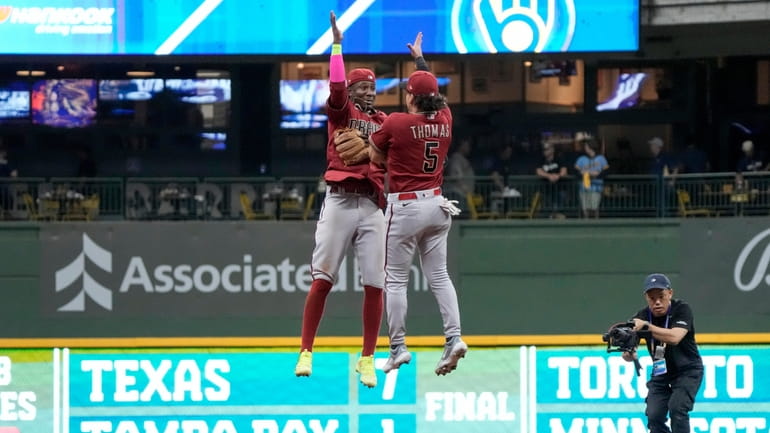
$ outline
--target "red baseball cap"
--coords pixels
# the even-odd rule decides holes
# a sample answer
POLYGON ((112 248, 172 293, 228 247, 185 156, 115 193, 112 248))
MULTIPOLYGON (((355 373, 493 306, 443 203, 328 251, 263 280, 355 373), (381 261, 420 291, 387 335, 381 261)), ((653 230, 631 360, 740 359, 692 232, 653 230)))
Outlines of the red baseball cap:
POLYGON ((363 81, 368 81, 375 82, 375 75, 373 71, 369 69, 365 68, 357 68, 352 70, 348 73, 347 80, 348 81, 347 85, 350 86, 358 82, 363 81))
POLYGON ((418 70, 411 74, 407 82, 406 90, 413 95, 436 96, 439 92, 438 85, 436 77, 428 71, 418 70))

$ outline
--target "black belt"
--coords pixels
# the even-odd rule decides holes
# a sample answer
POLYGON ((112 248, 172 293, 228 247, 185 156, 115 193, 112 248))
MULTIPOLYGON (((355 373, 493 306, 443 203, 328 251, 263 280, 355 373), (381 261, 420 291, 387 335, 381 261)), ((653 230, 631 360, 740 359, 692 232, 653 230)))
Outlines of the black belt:
POLYGON ((375 190, 371 185, 354 183, 337 183, 333 184, 329 184, 331 193, 340 194, 357 194, 371 196, 375 194, 375 190))

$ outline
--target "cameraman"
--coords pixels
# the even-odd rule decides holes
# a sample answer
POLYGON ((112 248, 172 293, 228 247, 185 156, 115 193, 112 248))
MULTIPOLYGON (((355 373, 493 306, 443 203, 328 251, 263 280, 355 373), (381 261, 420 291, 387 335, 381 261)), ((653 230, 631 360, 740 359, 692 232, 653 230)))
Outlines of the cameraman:
MULTIPOLYGON (((646 277, 644 283, 644 295, 648 305, 633 317, 634 328, 646 341, 649 354, 653 359, 652 373, 647 385, 648 389, 646 415, 648 419, 648 427, 651 433, 690 433, 689 413, 693 408, 695 397, 700 387, 703 375, 703 364, 696 344, 692 310, 686 302, 674 298, 669 278, 662 274, 651 274, 646 277), (671 419, 671 429, 665 424, 668 413, 671 419)), ((623 359, 630 362, 638 357, 637 351, 622 353, 623 359)))

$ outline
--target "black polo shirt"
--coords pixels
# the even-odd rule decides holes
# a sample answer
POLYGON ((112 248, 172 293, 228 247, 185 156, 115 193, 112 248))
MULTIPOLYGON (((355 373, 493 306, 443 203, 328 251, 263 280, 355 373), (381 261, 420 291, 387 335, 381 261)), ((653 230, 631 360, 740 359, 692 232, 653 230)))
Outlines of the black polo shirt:
MULTIPOLYGON (((695 330, 692 311, 689 305, 682 300, 672 299, 671 306, 668 314, 660 317, 652 316, 647 307, 639 311, 634 317, 647 321, 658 327, 665 328, 668 316, 668 328, 683 328, 689 330, 678 345, 667 344, 665 351, 666 364, 669 375, 678 373, 683 370, 696 368, 701 370, 703 366, 695 339, 695 330)), ((648 351, 652 357, 654 353, 653 342, 657 346, 663 343, 652 338, 646 338, 648 351)))
POLYGON ((549 174, 560 174, 561 168, 565 166, 561 158, 555 156, 552 160, 548 160, 544 157, 540 157, 540 162, 537 168, 541 168, 544 171, 549 174))

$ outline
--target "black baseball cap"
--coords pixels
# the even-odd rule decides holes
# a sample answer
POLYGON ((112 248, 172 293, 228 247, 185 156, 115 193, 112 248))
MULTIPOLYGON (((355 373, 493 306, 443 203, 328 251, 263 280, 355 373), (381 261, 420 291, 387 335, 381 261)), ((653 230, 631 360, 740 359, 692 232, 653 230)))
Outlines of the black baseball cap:
POLYGON ((647 276, 644 281, 644 294, 650 290, 655 289, 671 289, 671 284, 669 279, 666 275, 659 273, 654 273, 647 276))

